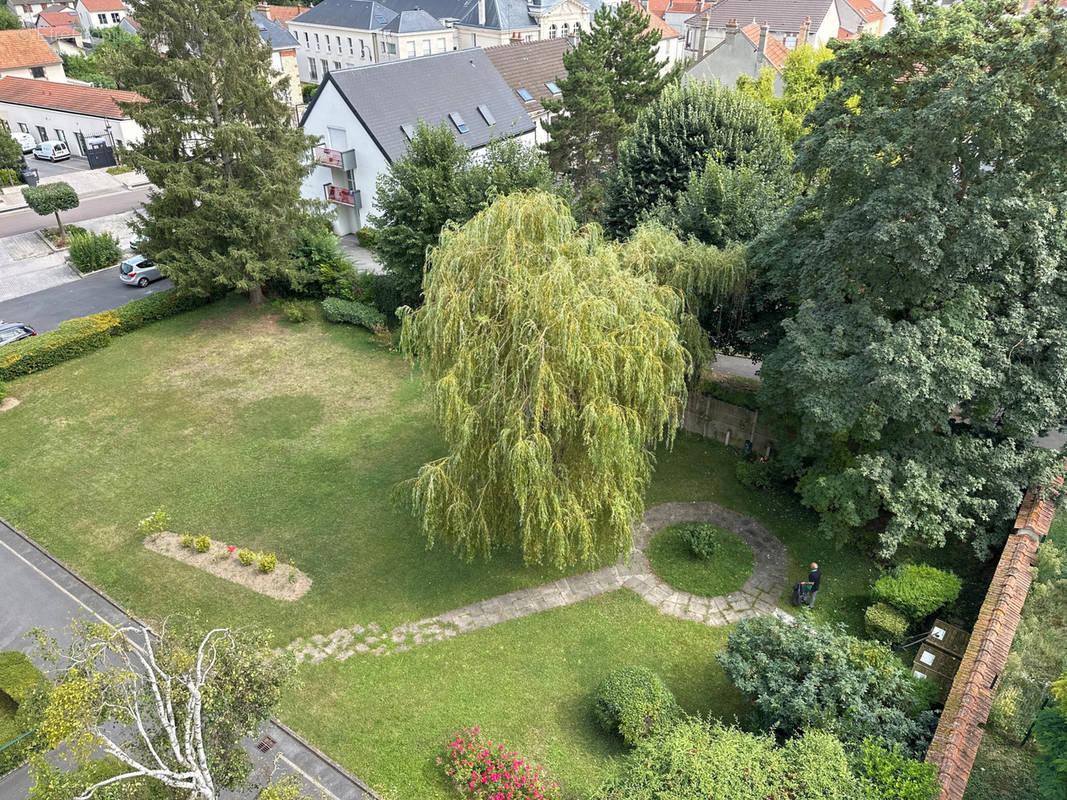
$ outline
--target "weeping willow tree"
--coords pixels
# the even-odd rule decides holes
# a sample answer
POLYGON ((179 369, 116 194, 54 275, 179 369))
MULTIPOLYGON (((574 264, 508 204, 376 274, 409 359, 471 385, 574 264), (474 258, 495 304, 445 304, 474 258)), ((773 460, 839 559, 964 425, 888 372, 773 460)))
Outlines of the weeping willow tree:
MULTIPOLYGON (((691 363, 697 366, 711 360, 714 355, 713 343, 719 349, 731 343, 747 321, 745 314, 747 297, 752 275, 747 263, 745 247, 737 245, 720 248, 692 239, 684 241, 660 223, 652 221, 641 224, 621 248, 623 262, 627 268, 638 274, 650 274, 658 283, 676 290, 682 299, 678 319, 681 341, 689 353, 691 363)), ((693 372, 699 378, 699 368, 693 372)))
POLYGON ((654 446, 672 439, 685 399, 685 377, 690 364, 676 324, 682 302, 677 291, 659 284, 649 270, 629 270, 618 247, 604 240, 596 226, 580 229, 561 199, 544 193, 522 193, 501 198, 462 227, 447 229, 430 255, 424 305, 417 311, 403 310, 402 347, 420 359, 432 383, 434 409, 449 446, 448 456, 423 466, 412 483, 413 505, 431 547, 440 538, 467 561, 518 543, 526 563, 547 563, 560 568, 629 551, 632 524, 643 512, 642 495, 652 472, 654 446))

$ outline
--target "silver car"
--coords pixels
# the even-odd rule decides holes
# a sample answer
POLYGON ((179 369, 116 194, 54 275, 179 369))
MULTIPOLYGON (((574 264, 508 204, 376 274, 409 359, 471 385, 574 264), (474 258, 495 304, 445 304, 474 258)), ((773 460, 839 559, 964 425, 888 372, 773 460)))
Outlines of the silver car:
POLYGON ((125 283, 144 288, 152 281, 157 280, 163 277, 158 268, 143 255, 138 254, 124 260, 120 265, 120 279, 125 283))

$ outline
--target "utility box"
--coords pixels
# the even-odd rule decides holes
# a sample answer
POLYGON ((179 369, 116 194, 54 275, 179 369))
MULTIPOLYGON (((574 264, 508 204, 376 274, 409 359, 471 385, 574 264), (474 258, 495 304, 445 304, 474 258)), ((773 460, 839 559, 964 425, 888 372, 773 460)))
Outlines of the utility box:
POLYGON ((937 619, 920 647, 912 664, 913 675, 917 678, 929 680, 940 688, 942 700, 947 696, 966 650, 970 635, 965 629, 937 619))

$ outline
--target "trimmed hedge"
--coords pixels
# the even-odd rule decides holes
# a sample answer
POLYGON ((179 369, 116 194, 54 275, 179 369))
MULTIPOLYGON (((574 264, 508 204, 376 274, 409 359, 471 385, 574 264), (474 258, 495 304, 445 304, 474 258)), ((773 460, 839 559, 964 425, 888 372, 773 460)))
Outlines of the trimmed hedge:
POLYGON ((64 322, 55 330, 8 345, 0 349, 0 382, 40 371, 109 345, 112 337, 130 332, 150 323, 194 309, 212 301, 214 297, 200 297, 179 293, 176 288, 140 298, 113 310, 64 322))
POLYGON ((7 745, 0 753, 0 777, 19 766, 34 752, 40 749, 42 744, 34 734, 24 735, 34 730, 41 713, 49 684, 42 672, 35 666, 25 654, 17 651, 2 651, 0 655, 0 692, 8 696, 18 706, 12 725, 3 726, 3 734, 0 738, 0 747, 7 745))
POLYGON ((873 638, 883 642, 896 643, 904 639, 910 622, 901 612, 889 605, 881 602, 877 602, 868 607, 865 612, 865 626, 868 634, 873 638))
POLYGON ((329 297, 322 301, 322 307, 326 317, 330 322, 344 323, 356 325, 372 330, 385 324, 385 317, 380 311, 368 305, 355 301, 349 301, 334 297, 329 297))
POLYGON ((944 571, 928 565, 917 565, 905 564, 896 568, 892 574, 881 577, 874 583, 873 598, 893 606, 912 620, 921 620, 957 598, 962 588, 961 580, 952 572, 944 571))
POLYGON ((674 696, 658 675, 644 667, 627 667, 613 671, 603 680, 594 693, 594 712, 600 724, 606 731, 619 733, 627 744, 634 745, 664 724, 675 721, 679 715, 679 708, 674 696))
POLYGON ((35 688, 42 684, 45 680, 43 673, 36 667, 24 653, 17 651, 2 651, 0 655, 0 691, 7 695, 18 705, 22 703, 28 698, 35 688))

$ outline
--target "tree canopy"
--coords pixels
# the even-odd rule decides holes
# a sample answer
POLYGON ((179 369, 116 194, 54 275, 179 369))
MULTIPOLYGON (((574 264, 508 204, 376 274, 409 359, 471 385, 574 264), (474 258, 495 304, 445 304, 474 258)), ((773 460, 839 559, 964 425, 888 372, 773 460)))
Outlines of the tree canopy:
POLYGON ((75 190, 67 182, 58 182, 50 184, 43 184, 36 186, 27 186, 22 188, 22 194, 29 207, 36 213, 40 215, 54 214, 61 238, 65 235, 64 227, 60 215, 61 211, 70 210, 79 206, 80 200, 75 190))
POLYGON ((23 158, 22 146, 14 139, 8 131, 4 130, 0 130, 0 169, 17 169, 22 164, 23 158))
POLYGON ((1062 457, 1030 446, 1035 436, 1062 423, 1067 405, 1067 223, 1067 114, 1067 19, 1043 5, 1020 17, 1003 0, 969 0, 947 7, 925 2, 900 9, 896 27, 883 37, 862 37, 840 48, 824 68, 835 87, 808 118, 813 131, 799 142, 796 168, 810 187, 779 222, 750 246, 759 312, 752 334, 753 350, 763 356, 762 401, 779 412, 792 435, 782 442, 781 463, 796 475, 802 500, 822 514, 823 529, 834 536, 868 524, 878 532, 882 556, 915 539, 939 547, 950 534, 972 542, 980 555, 998 548, 1026 485, 1045 484, 1062 457))
POLYGON ((1034 730, 1040 753, 1037 764, 1037 773, 1044 796, 1050 800, 1067 800, 1067 672, 1053 685, 1051 690, 1053 705, 1039 712, 1034 730))
POLYGON ((131 7, 146 40, 156 43, 154 48, 132 48, 119 62, 115 74, 120 85, 138 92, 149 102, 122 104, 144 133, 144 141, 132 149, 127 163, 145 172, 156 188, 134 225, 141 239, 141 250, 184 290, 203 296, 223 288, 238 289, 258 300, 267 281, 286 279, 291 271, 290 251, 295 231, 306 222, 308 205, 300 196, 300 186, 309 169, 308 153, 314 141, 291 123, 291 111, 279 97, 279 77, 272 71, 269 46, 262 41, 251 15, 251 0, 221 0, 206 5, 195 0, 134 0, 131 7))
POLYGON ((413 504, 430 545, 442 539, 464 558, 488 557, 499 548, 518 545, 527 563, 547 563, 560 568, 626 552, 632 544, 631 524, 643 513, 642 493, 650 477, 655 444, 672 438, 684 403, 687 360, 676 323, 680 302, 677 292, 625 267, 617 246, 603 240, 597 227, 579 229, 562 199, 545 193, 520 193, 501 198, 460 228, 448 227, 431 255, 424 307, 403 313, 402 346, 418 357, 431 383, 435 413, 448 443, 448 456, 423 466, 413 482, 413 504))
POLYGON ((649 28, 649 15, 629 1, 615 6, 604 4, 595 12, 591 31, 582 34, 576 46, 562 57, 568 75, 559 81, 561 98, 545 98, 542 105, 556 117, 545 127, 551 138, 544 146, 553 170, 573 183, 578 191, 579 217, 592 216, 600 204, 602 176, 615 164, 619 145, 645 107, 676 77, 673 73, 661 75, 662 66, 658 61, 659 32, 649 28))
POLYGON ((682 223, 678 210, 681 195, 686 195, 684 217, 691 225, 691 233, 709 244, 719 245, 746 240, 783 204, 791 185, 789 170, 792 154, 768 109, 748 96, 720 85, 694 81, 668 87, 641 112, 631 134, 619 146, 618 166, 609 174, 602 214, 607 233, 620 238, 626 236, 643 218, 657 215, 667 223, 682 223))
POLYGON ((6 6, 0 6, 0 30, 10 30, 21 29, 23 26, 21 21, 16 14, 6 6))
POLYGON ((374 250, 386 269, 394 278, 403 303, 414 306, 420 303, 427 250, 438 241, 442 230, 448 222, 462 224, 488 205, 495 197, 526 189, 552 190, 553 176, 543 157, 514 140, 494 140, 476 160, 444 125, 434 128, 421 122, 403 157, 394 161, 378 179, 376 203, 380 213, 369 220, 376 230, 374 250))
POLYGON ((831 87, 832 82, 826 69, 820 69, 820 65, 833 58, 833 51, 826 47, 815 48, 806 43, 790 51, 781 67, 782 91, 780 96, 775 94, 775 74, 770 67, 765 67, 755 79, 743 75, 738 78, 737 88, 768 107, 778 124, 783 135, 791 145, 809 130, 804 125, 805 118, 825 96, 831 87))

